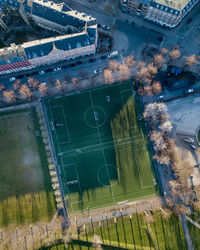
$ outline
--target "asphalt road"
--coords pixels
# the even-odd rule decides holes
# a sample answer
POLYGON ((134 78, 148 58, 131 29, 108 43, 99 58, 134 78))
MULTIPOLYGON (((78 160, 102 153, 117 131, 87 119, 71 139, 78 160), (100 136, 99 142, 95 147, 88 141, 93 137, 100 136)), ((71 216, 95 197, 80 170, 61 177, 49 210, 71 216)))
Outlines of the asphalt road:
POLYGON ((116 20, 117 28, 118 31, 120 31, 125 34, 128 38, 129 42, 129 46, 127 51, 125 51, 124 55, 130 55, 131 51, 132 52, 135 54, 137 54, 137 50, 143 45, 146 43, 151 43, 157 46, 160 46, 161 42, 158 39, 159 36, 162 36, 162 34, 157 33, 153 31, 149 30, 144 27, 133 26, 132 24, 128 24, 119 20, 116 20))

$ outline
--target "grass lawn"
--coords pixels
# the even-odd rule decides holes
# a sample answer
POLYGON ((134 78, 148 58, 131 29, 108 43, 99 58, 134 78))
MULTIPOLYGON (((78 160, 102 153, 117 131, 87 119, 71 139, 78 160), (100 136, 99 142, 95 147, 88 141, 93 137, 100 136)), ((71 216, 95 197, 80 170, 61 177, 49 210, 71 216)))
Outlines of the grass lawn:
MULTIPOLYGON (((92 209, 109 205, 114 205, 122 201, 139 199, 150 196, 155 195, 155 188, 153 184, 153 176, 151 170, 152 165, 149 153, 148 143, 145 133, 144 121, 138 121, 138 113, 137 109, 138 101, 133 91, 131 82, 124 82, 126 83, 102 87, 69 95, 64 97, 50 98, 45 100, 45 106, 58 163, 61 169, 61 177, 65 194, 66 195, 69 212, 77 212, 87 209, 92 209)), ((140 113, 140 107, 138 109, 140 113)))
MULTIPOLYGON (((191 238, 192 240, 193 246, 195 250, 200 250, 200 243, 199 245, 200 239, 200 229, 199 229, 192 224, 189 221, 187 222, 190 233, 191 238)), ((198 211, 198 216, 194 214, 191 214, 189 217, 194 221, 199 224, 199 213, 198 211)))
MULTIPOLYGON (((155 219, 148 223, 146 221, 144 213, 136 213, 132 215, 132 218, 125 216, 118 218, 116 225, 113 219, 101 222, 101 229, 98 222, 93 223, 94 234, 99 236, 104 243, 109 245, 110 244, 113 246, 118 246, 118 244, 122 247, 128 247, 128 249, 167 249, 171 249, 175 250, 182 249, 182 250, 187 249, 183 231, 181 225, 180 219, 175 215, 171 215, 171 217, 165 220, 161 215, 160 211, 153 211, 153 218, 155 219)), ((88 237, 92 241, 93 235, 92 225, 87 225, 88 237)), ((81 232, 80 239, 86 240, 85 230, 81 227, 81 232)))
POLYGON ((20 111, 14 112, 0 113, 0 168, 1 172, 0 179, 0 227, 9 225, 10 224, 17 225, 34 222, 41 220, 49 220, 55 212, 55 206, 53 192, 52 192, 50 179, 48 171, 48 166, 45 149, 41 136, 36 136, 36 130, 39 130, 39 124, 37 119, 36 112, 34 109, 20 111))

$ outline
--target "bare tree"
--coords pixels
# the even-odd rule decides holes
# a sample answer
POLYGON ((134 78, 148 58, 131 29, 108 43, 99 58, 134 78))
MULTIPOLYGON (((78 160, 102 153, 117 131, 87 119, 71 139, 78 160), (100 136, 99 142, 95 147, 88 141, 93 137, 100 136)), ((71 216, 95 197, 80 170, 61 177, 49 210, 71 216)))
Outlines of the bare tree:
POLYGON ((157 54, 153 56, 154 58, 154 62, 155 66, 156 66, 160 68, 162 66, 165 61, 164 57, 162 56, 164 55, 158 54, 157 54))
POLYGON ((107 84, 111 84, 115 81, 114 80, 111 70, 107 69, 105 69, 104 72, 104 79, 107 84))
POLYGON ((169 51, 165 48, 160 48, 160 52, 164 57, 168 52, 169 51))
POLYGON ((170 163, 170 157, 164 153, 162 151, 161 153, 154 156, 153 158, 162 165, 164 165, 168 166, 170 163))
POLYGON ((155 81, 152 83, 152 87, 153 93, 157 95, 161 93, 162 91, 162 86, 160 82, 159 81, 155 81))
POLYGON ((170 121, 166 121, 158 127, 164 132, 171 132, 172 128, 172 125, 170 121))
POLYGON ((152 86, 148 84, 144 87, 144 92, 142 93, 150 97, 153 96, 152 86))
POLYGON ((59 92, 63 92, 63 87, 64 87, 62 82, 61 82, 58 78, 55 83, 55 85, 57 89, 59 92))
POLYGON ((0 91, 5 90, 5 86, 2 84, 0 84, 0 91))
POLYGON ((25 98, 29 100, 31 99, 32 93, 26 84, 25 84, 21 85, 21 86, 19 90, 19 93, 25 98))
POLYGON ((119 78, 120 81, 127 80, 130 78, 130 71, 128 67, 124 64, 121 64, 119 67, 119 75, 120 73, 119 78))
POLYGON ((153 77, 157 74, 158 70, 158 68, 152 64, 149 64, 147 68, 148 74, 149 72, 149 77, 153 77))
POLYGON ((31 87, 35 89, 38 88, 39 82, 37 79, 30 77, 28 79, 28 83, 29 87, 31 87))
POLYGON ((124 61, 125 63, 128 67, 129 68, 133 67, 136 63, 136 62, 133 55, 129 55, 131 56, 124 57, 124 61))
POLYGON ((178 49, 175 48, 171 50, 169 54, 170 60, 170 61, 174 61, 178 59, 179 57, 180 59, 181 54, 179 49, 177 48, 178 49))
POLYGON ((190 67, 197 63, 197 59, 195 55, 193 54, 191 55, 186 57, 185 60, 185 65, 190 67))
POLYGON ((158 103, 154 102, 156 103, 150 103, 145 106, 145 109, 143 114, 145 119, 146 119, 153 122, 153 123, 158 122, 162 124, 163 123, 167 120, 168 120, 169 116, 167 111, 168 111, 166 104, 162 103, 158 103))
POLYGON ((156 151, 160 151, 160 152, 166 149, 167 147, 167 146, 163 138, 163 136, 161 132, 157 131, 153 131, 150 138, 154 143, 154 148, 156 151))
POLYGON ((109 67, 113 72, 117 72, 119 69, 120 63, 119 62, 115 60, 111 60, 110 62, 109 60, 109 67))
POLYGON ((75 86, 77 87, 79 84, 79 79, 75 77, 74 76, 71 80, 71 81, 74 85, 75 86))
POLYGON ((19 91, 21 85, 21 81, 20 80, 16 80, 13 85, 14 90, 19 91))
POLYGON ((3 91, 3 95, 8 103, 12 103, 16 101, 16 99, 15 94, 13 90, 6 90, 8 91, 3 91))
POLYGON ((48 94, 48 88, 47 84, 41 83, 39 86, 38 90, 45 96, 48 94))

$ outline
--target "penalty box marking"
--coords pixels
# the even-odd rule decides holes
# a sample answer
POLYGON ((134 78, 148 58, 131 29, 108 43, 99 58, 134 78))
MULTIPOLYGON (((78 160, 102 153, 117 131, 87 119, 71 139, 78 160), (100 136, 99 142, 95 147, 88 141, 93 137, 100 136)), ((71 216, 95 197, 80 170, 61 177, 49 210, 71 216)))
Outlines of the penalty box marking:
MULTIPOLYGON (((70 141, 69 130, 67 124, 66 117, 64 112, 63 105, 57 105, 51 106, 51 101, 53 100, 49 100, 49 105, 51 117, 53 120, 54 122, 54 118, 52 110, 54 108, 61 108, 63 117, 64 119, 64 123, 66 130, 66 134, 68 138, 68 140, 64 142, 63 143, 59 142, 58 135, 56 131, 55 126, 54 129, 53 131, 55 131, 56 141, 58 146, 59 152, 61 152, 60 145, 70 143, 71 139, 70 141)), ((52 121, 49 121, 50 125, 51 129, 52 127, 52 121)))
MULTIPOLYGON (((67 177, 67 175, 65 171, 65 167, 72 166, 70 167, 74 167, 75 170, 77 183, 79 187, 79 192, 80 190, 81 197, 83 197, 82 191, 81 189, 80 182, 77 169, 76 164, 77 163, 64 164, 63 159, 63 157, 61 157, 62 159, 61 158, 62 164, 62 168, 64 172, 64 176, 66 180, 66 183, 68 182, 67 177)), ((68 192, 70 196, 71 198, 71 194, 72 193, 68 192)), ((66 184, 65 185, 67 186, 69 192, 69 190, 68 185, 66 184)))

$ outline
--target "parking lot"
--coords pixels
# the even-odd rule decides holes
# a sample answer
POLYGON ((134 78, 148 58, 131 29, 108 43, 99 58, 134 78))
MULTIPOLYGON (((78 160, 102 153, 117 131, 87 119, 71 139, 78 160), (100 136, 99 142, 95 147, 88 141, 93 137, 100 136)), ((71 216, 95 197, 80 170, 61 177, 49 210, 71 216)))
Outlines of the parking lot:
POLYGON ((178 99, 174 101, 167 103, 168 110, 170 117, 170 121, 172 122, 173 126, 173 132, 186 134, 191 135, 195 135, 195 134, 197 130, 200 125, 200 94, 195 94, 182 99, 178 99))
POLYGON ((192 175, 191 174, 192 182, 194 186, 200 184, 200 174, 199 170, 200 160, 200 149, 197 143, 196 138, 196 133, 200 124, 200 94, 195 94, 182 99, 178 99, 172 102, 167 103, 168 111, 170 116, 170 120, 173 126, 172 135, 176 142, 176 146, 175 151, 183 161, 188 161, 191 165, 196 166, 192 175), (187 141, 190 138, 191 142, 187 141))

